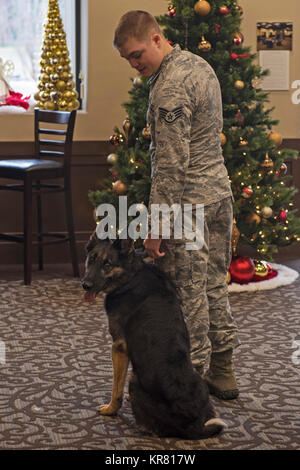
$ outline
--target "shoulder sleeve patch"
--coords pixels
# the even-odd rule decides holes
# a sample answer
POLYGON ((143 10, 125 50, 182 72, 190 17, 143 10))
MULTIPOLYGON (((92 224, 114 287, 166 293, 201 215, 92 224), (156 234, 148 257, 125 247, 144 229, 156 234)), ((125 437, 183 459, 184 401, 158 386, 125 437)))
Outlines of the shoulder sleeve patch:
POLYGON ((174 122, 180 117, 183 115, 183 108, 181 107, 176 108, 172 110, 168 110, 164 108, 160 107, 159 108, 159 118, 164 120, 167 124, 170 124, 174 122))

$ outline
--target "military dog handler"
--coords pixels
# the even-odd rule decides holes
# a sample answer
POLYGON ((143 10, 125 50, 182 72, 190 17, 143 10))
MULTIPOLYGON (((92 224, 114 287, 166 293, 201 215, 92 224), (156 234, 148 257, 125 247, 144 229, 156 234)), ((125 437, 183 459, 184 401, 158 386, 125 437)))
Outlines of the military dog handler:
POLYGON ((123 15, 115 31, 114 44, 123 58, 144 77, 149 77, 149 103, 147 117, 151 131, 151 142, 150 149, 152 172, 152 180, 149 204, 167 204, 169 208, 174 204, 204 204, 204 241, 202 249, 188 251, 184 240, 162 239, 161 233, 154 234, 150 227, 144 246, 148 253, 171 278, 176 286, 191 339, 191 357, 194 366, 202 376, 209 361, 209 367, 204 376, 211 393, 222 399, 234 399, 239 393, 232 360, 233 350, 239 343, 236 324, 233 318, 229 304, 226 277, 231 259, 232 209, 232 192, 221 149, 220 136, 223 125, 221 90, 216 74, 208 63, 201 57, 181 49, 179 45, 172 47, 164 36, 155 18, 147 12, 135 9, 123 15))

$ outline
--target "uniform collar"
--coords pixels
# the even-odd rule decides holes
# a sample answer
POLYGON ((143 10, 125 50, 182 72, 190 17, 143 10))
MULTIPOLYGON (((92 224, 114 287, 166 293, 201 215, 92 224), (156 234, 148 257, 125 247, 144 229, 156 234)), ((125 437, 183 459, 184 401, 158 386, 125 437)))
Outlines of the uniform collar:
POLYGON ((178 43, 173 48, 171 52, 166 55, 163 59, 159 68, 156 73, 155 73, 149 78, 148 83, 149 86, 153 84, 156 80, 159 75, 166 67, 168 63, 174 59, 177 54, 181 52, 181 49, 178 43))

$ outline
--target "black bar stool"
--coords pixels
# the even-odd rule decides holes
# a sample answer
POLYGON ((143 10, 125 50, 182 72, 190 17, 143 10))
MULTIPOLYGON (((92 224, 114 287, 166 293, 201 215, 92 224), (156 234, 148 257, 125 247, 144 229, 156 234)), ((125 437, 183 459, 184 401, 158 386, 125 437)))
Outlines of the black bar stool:
POLYGON ((73 135, 76 116, 76 111, 67 112, 61 111, 46 111, 35 108, 35 159, 0 160, 0 178, 18 180, 22 183, 0 185, 0 190, 19 191, 23 193, 24 228, 22 237, 5 234, 0 234, 0 240, 7 240, 24 244, 24 283, 28 286, 31 282, 33 233, 32 228, 32 196, 36 193, 37 201, 37 221, 38 231, 37 236, 39 269, 43 269, 43 246, 47 244, 69 242, 74 277, 79 277, 79 271, 74 230, 71 193, 71 179, 70 175, 71 165, 73 135), (44 233, 42 221, 42 194, 64 192, 66 213, 67 236, 57 233, 44 233), (58 128, 45 129, 40 127, 40 121, 49 123, 62 125, 58 128), (60 184, 47 184, 42 181, 57 178, 64 179, 60 184), (59 157, 60 161, 42 159, 46 158, 59 157), (44 241, 45 237, 54 237, 54 240, 44 241), (47 135, 47 139, 41 139, 39 135, 47 135))

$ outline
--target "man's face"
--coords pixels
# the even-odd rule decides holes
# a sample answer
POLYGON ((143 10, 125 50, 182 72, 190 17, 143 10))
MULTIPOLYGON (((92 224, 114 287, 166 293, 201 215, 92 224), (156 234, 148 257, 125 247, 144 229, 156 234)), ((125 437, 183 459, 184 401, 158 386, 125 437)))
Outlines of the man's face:
POLYGON ((161 44, 161 37, 157 34, 153 34, 148 41, 139 41, 133 37, 128 39, 121 47, 119 50, 121 56, 125 58, 130 63, 131 67, 136 69, 141 75, 145 77, 149 77, 156 72, 159 68, 163 59, 163 54, 160 46, 161 44))

